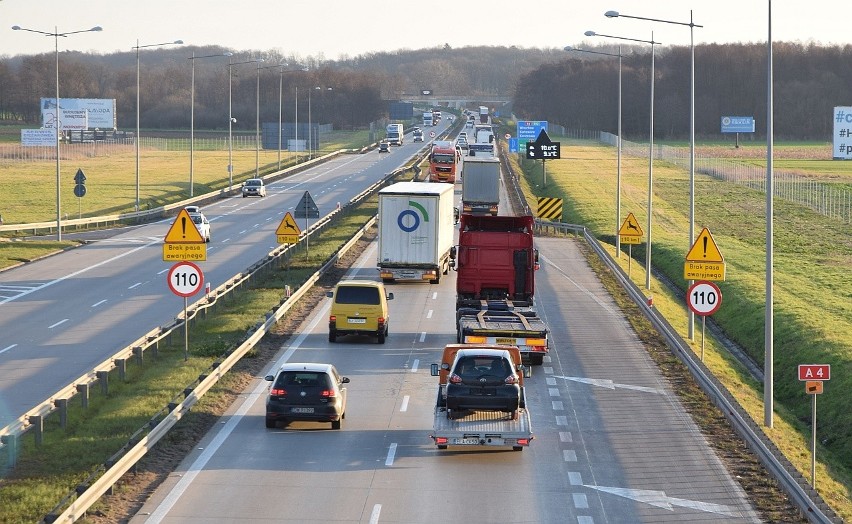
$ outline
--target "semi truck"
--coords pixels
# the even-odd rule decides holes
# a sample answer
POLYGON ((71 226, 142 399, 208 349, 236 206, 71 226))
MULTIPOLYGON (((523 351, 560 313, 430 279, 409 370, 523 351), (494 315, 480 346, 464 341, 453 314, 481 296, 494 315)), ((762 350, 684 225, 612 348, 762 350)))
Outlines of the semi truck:
POLYGON ((481 344, 449 344, 444 349, 441 362, 431 365, 431 375, 439 377, 434 415, 433 431, 430 436, 438 449, 446 449, 450 446, 479 447, 502 446, 511 446, 514 451, 521 451, 530 444, 534 437, 531 424, 531 417, 526 405, 526 399, 522 379, 530 377, 530 369, 523 366, 518 347, 481 344), (473 410, 464 412, 461 417, 451 416, 451 412, 447 408, 447 387, 451 369, 460 350, 482 349, 489 350, 499 349, 508 351, 517 370, 521 388, 517 417, 508 417, 497 411, 473 410))
POLYGON ((386 129, 387 139, 390 145, 395 145, 402 146, 404 139, 404 131, 403 124, 393 123, 388 125, 386 129))
POLYGON ((453 199, 453 185, 441 183, 399 182, 382 189, 378 194, 378 246, 377 267, 384 282, 403 281, 427 281, 434 284, 439 283, 441 276, 449 272, 449 252, 453 246, 454 224, 453 199))
POLYGON ((461 178, 462 184, 461 212, 464 213, 497 215, 499 204, 500 182, 500 162, 496 157, 466 157, 461 178))
POLYGON ((472 134, 474 140, 469 143, 469 154, 473 156, 494 156, 494 138, 493 129, 490 124, 475 124, 472 134))
POLYGON ((433 117, 432 111, 428 111, 423 113, 423 126, 425 127, 430 126, 434 126, 435 124, 433 117))
POLYGON ((458 244, 450 250, 451 266, 457 273, 456 286, 456 303, 457 339, 458 343, 501 344, 517 346, 525 360, 533 365, 540 365, 549 350, 550 340, 549 330, 545 322, 537 315, 534 301, 535 272, 538 268, 538 253, 534 246, 533 229, 533 216, 502 216, 464 214, 460 216, 458 244))
POLYGON ((485 106, 479 106, 479 119, 480 123, 485 124, 489 123, 489 112, 487 107, 485 106))
POLYGON ((435 141, 432 146, 429 156, 429 169, 428 178, 430 182, 448 183, 454 184, 456 180, 456 174, 461 166, 461 154, 452 141, 435 141))

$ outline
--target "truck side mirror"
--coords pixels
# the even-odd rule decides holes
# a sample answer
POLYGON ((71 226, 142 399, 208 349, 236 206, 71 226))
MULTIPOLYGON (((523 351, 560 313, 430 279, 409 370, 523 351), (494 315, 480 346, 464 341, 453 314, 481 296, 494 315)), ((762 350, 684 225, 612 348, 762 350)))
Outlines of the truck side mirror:
POLYGON ((521 365, 519 368, 522 373, 524 378, 531 378, 532 374, 532 367, 530 366, 521 365))
POLYGON ((389 300, 393 300, 394 296, 395 295, 391 292, 390 291, 387 295, 386 299, 389 300))
POLYGON ((328 291, 326 294, 327 297, 331 298, 333 297, 333 293, 332 291, 328 291))
POLYGON ((431 370, 430 368, 431 374, 431 376, 438 376, 439 374, 439 368, 438 364, 434 363, 432 364, 431 365, 431 370))
MULTIPOLYGON (((453 213, 454 219, 454 223, 458 223, 460 219, 460 212, 458 208, 454 208, 453 213)), ((451 250, 451 257, 454 257, 453 253, 454 249, 453 247, 451 250)))

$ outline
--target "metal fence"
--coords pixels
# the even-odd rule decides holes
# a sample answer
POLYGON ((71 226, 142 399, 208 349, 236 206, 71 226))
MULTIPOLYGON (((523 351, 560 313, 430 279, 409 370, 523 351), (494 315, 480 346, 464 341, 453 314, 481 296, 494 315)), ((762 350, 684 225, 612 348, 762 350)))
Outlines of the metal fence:
MULTIPOLYGON (((852 224, 852 189, 818 181, 813 177, 828 176, 819 174, 807 176, 788 171, 773 169, 773 188, 775 197, 805 206, 822 215, 852 224)), ((733 160, 705 157, 695 154, 695 172, 713 177, 717 179, 738 184, 765 193, 767 185, 766 168, 733 160)), ((654 147, 654 160, 668 162, 684 169, 689 169, 689 148, 660 145, 654 147)), ((640 157, 648 157, 648 145, 622 140, 622 153, 627 156, 640 157)), ((616 135, 601 131, 599 141, 613 146, 617 146, 616 135)))

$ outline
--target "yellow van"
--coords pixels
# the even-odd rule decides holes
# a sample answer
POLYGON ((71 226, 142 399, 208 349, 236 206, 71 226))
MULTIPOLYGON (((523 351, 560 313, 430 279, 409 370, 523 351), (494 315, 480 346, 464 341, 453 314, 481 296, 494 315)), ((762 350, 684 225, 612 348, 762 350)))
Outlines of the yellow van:
POLYGON ((338 336, 352 334, 364 334, 376 336, 378 344, 383 344, 388 334, 388 325, 389 315, 387 301, 393 299, 393 293, 386 293, 384 286, 381 282, 355 280, 340 281, 333 291, 328 293, 332 300, 329 322, 329 342, 336 342, 338 336))

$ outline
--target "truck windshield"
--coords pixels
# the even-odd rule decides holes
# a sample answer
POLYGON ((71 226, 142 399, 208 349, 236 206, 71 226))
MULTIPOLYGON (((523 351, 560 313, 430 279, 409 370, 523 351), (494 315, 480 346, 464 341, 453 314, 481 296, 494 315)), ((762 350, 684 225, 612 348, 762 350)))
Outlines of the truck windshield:
POLYGON ((433 154, 432 159, 432 163, 449 164, 455 164, 455 154, 433 154))

